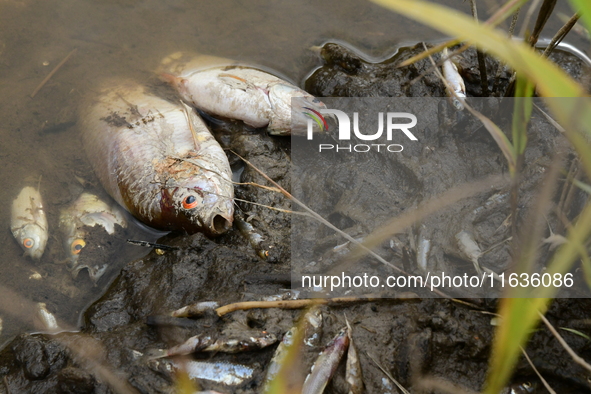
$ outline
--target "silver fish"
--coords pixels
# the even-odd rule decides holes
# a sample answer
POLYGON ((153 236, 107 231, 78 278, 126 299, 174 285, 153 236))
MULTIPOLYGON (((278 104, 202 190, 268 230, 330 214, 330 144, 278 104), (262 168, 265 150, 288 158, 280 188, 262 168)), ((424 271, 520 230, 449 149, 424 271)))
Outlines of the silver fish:
POLYGON ((455 235, 458 247, 461 252, 466 258, 472 262, 476 271, 478 275, 482 275, 483 273, 482 269, 478 261, 482 254, 482 252, 480 248, 474 239, 473 235, 466 231, 461 231, 455 235))
POLYGON ((45 303, 37 303, 36 318, 39 323, 40 328, 45 331, 59 331, 60 328, 55 317, 52 313, 47 310, 45 303))
POLYGON ((322 394, 326 386, 332 377, 337 368, 340 361, 349 344, 349 339, 347 333, 347 328, 343 328, 327 346, 323 352, 322 351, 314 364, 310 373, 306 378, 302 390, 302 394, 322 394))
POLYGON ((261 336, 252 336, 245 339, 239 339, 227 338, 215 339, 210 336, 202 335, 197 335, 192 337, 180 344, 169 349, 159 349, 151 350, 148 359, 155 359, 176 356, 186 355, 197 352, 211 352, 234 353, 261 349, 274 344, 277 340, 276 335, 265 333, 261 336))
POLYGON ((349 385, 349 394, 362 394, 364 391, 364 385, 360 360, 352 338, 352 329, 347 319, 346 321, 348 332, 349 346, 348 348, 346 366, 346 374, 345 379, 349 385))
POLYGON ((150 94, 145 88, 131 81, 115 81, 105 86, 95 100, 86 103, 81 112, 81 122, 85 149, 93 168, 107 192, 120 204, 141 221, 157 229, 184 231, 190 233, 201 231, 214 235, 221 234, 231 227, 233 219, 233 186, 231 182, 231 169, 226 155, 195 111, 181 103, 174 103, 150 94))
POLYGON ((127 224, 122 212, 115 206, 111 207, 94 195, 87 193, 82 193, 76 201, 70 206, 61 212, 59 222, 59 226, 63 236, 63 246, 67 259, 69 268, 71 269, 74 277, 78 275, 79 271, 85 268, 88 269, 90 278, 96 283, 106 270, 107 266, 107 262, 98 262, 92 265, 84 264, 79 264, 79 257, 81 252, 86 245, 87 230, 91 227, 102 226, 109 235, 114 235, 117 225, 122 228, 126 228, 127 224))
POLYGON ((209 311, 212 311, 219 307, 218 303, 214 301, 204 301, 188 305, 181 308, 172 312, 170 316, 177 317, 189 317, 193 318, 202 316, 209 311))
POLYGON ((43 254, 48 238, 48 225, 40 193, 37 189, 29 186, 23 188, 13 203, 12 207, 11 224, 11 230, 13 235, 25 252, 24 255, 39 260, 43 254))
MULTIPOLYGON (((248 125, 258 128, 267 127, 268 133, 276 135, 305 134, 311 117, 317 119, 320 110, 327 108, 323 103, 308 93, 286 81, 271 74, 254 68, 238 65, 230 60, 205 56, 196 56, 188 54, 176 53, 164 59, 161 77, 172 85, 186 102, 205 112, 222 117, 241 120, 248 125), (295 106, 292 111, 292 98, 298 98, 294 102, 295 106), (292 112, 296 116, 292 120, 292 112)), ((322 132, 326 124, 311 122, 314 130, 322 132)))
POLYGON ((466 90, 463 79, 459 73, 457 66, 453 62, 449 57, 448 49, 445 47, 442 53, 444 58, 446 58, 443 63, 442 66, 443 75, 455 95, 452 95, 452 102, 455 108, 460 111, 464 109, 464 100, 466 97, 466 90))
POLYGON ((254 373, 254 369, 248 366, 226 362, 187 361, 189 362, 173 362, 173 367, 177 370, 186 371, 191 379, 202 379, 233 386, 241 384, 246 380, 252 378, 254 373))

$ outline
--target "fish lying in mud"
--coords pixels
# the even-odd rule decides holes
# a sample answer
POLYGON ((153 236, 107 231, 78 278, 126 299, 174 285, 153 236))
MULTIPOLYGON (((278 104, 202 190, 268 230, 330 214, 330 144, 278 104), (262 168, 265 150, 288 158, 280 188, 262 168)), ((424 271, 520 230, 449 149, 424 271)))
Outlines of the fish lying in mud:
MULTIPOLYGON (((173 86, 184 100, 198 109, 215 116, 241 120, 246 124, 255 128, 266 127, 269 133, 276 135, 306 134, 309 118, 322 119, 319 110, 327 108, 322 102, 303 90, 271 74, 254 68, 237 65, 231 60, 207 56, 197 56, 178 52, 169 56, 162 61, 161 77, 173 86), (292 112, 292 98, 298 98, 293 102, 294 107, 292 112), (296 116, 292 120, 292 113, 296 116)), ((324 131, 326 124, 312 122, 313 131, 324 131)))
POLYGON ((335 372, 341 359, 349 344, 348 329, 343 327, 321 353, 315 362, 310 373, 307 376, 302 389, 302 394, 322 394, 326 386, 335 372))
POLYGON ((40 193, 37 189, 28 186, 23 188, 13 203, 11 219, 11 230, 13 235, 25 252, 24 255, 39 260, 43 254, 48 238, 48 225, 40 193))
POLYGON ((91 229, 98 225, 103 228, 110 235, 114 234, 117 226, 122 228, 126 228, 127 224, 122 212, 115 206, 111 207, 94 195, 87 193, 83 193, 79 197, 72 205, 61 212, 59 222, 59 226, 63 236, 63 245, 67 259, 68 265, 71 270, 74 277, 78 275, 79 271, 85 268, 88 269, 90 278, 96 283, 106 270, 109 262, 105 261, 87 263, 79 263, 80 253, 87 244, 87 236, 91 229))
POLYGON ((84 145, 90 162, 105 189, 116 201, 142 222, 156 229, 183 231, 190 233, 202 231, 212 235, 221 234, 231 227, 233 219, 233 186, 231 182, 231 170, 226 155, 195 111, 181 103, 171 102, 150 94, 147 89, 133 82, 122 80, 117 80, 103 86, 97 98, 84 105, 80 113, 84 145))

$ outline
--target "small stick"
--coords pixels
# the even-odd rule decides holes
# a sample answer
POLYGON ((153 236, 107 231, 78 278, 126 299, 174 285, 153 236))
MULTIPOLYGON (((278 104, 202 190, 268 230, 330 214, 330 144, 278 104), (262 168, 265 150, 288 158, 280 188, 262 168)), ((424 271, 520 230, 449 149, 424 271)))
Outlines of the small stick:
POLYGON ((589 371, 591 371, 591 366, 581 357, 574 352, 574 351, 566 342, 562 337, 555 329, 542 313, 538 312, 542 320, 550 331, 556 338, 563 347, 569 354, 575 362, 583 367, 589 371))
POLYGON ((69 59, 77 50, 77 48, 75 48, 51 71, 35 89, 31 94, 30 97, 34 99, 35 96, 40 90, 49 80, 69 59))
POLYGON ((386 369, 381 366, 369 352, 365 352, 368 357, 391 381, 405 394, 410 394, 410 392, 403 387, 386 369))
POLYGON ((134 245, 146 247, 151 248, 155 248, 168 251, 178 250, 180 248, 171 246, 144 241, 138 240, 126 239, 126 242, 134 245))
POLYGON ((238 310, 261 309, 279 308, 286 309, 299 309, 317 305, 345 303, 382 300, 381 297, 343 297, 320 299, 280 300, 282 301, 249 301, 233 303, 217 308, 216 312, 220 317, 224 315, 238 310))
POLYGON ((550 43, 546 48, 542 56, 545 57, 549 57, 550 54, 555 48, 564 38, 570 31, 575 25, 578 21, 580 17, 580 14, 576 13, 565 23, 564 27, 563 25, 559 30, 552 39, 550 43))
POLYGON ((7 377, 5 376, 3 376, 3 380, 7 393, 7 394, 11 394, 11 391, 8 384, 7 377))
POLYGON ((556 394, 556 393, 543 377, 539 372, 531 360, 526 352, 523 348, 524 347, 520 347, 523 354, 528 362, 532 368, 544 385, 548 391, 548 392, 552 394, 556 394))

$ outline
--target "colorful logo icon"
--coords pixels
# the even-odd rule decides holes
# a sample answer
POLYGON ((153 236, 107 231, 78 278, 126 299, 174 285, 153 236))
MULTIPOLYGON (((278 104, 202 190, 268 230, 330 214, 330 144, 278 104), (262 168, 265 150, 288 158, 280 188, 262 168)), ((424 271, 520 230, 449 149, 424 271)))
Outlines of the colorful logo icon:
POLYGON ((305 109, 312 112, 313 113, 303 112, 302 113, 310 118, 315 121, 318 125, 321 131, 329 130, 328 129, 328 125, 325 119, 321 114, 321 113, 313 109, 308 107, 304 107, 304 110, 305 109))

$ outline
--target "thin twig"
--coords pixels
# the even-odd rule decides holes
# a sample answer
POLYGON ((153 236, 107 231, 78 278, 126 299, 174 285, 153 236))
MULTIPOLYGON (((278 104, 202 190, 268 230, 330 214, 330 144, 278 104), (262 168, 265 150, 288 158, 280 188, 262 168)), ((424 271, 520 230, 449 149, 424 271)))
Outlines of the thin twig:
POLYGON ((574 351, 566 342, 558 332, 546 318, 542 313, 538 312, 542 320, 550 331, 569 354, 576 363, 580 365, 584 368, 591 372, 591 366, 581 357, 577 355, 574 351))
POLYGON ((393 377, 386 369, 382 367, 370 353, 366 351, 367 352, 365 352, 368 357, 391 381, 405 394, 409 394, 411 393, 407 390, 395 379, 393 377))
MULTIPOLYGON (((500 80, 501 74, 505 66, 505 62, 499 59, 498 67, 496 72, 495 79, 492 90, 493 94, 496 94, 493 92, 497 92, 500 84, 500 80)), ((521 8, 518 8, 514 14, 509 28, 508 35, 509 39, 513 36, 514 30, 518 20, 519 15, 521 8)))
POLYGON ((417 382, 418 387, 431 392, 435 390, 437 392, 442 392, 450 394, 478 394, 474 392, 458 385, 442 379, 440 378, 425 377, 421 377, 417 382))
POLYGON ((51 71, 35 89, 31 94, 30 97, 34 99, 35 96, 40 90, 49 80, 69 59, 77 50, 77 48, 75 48, 51 71))
POLYGON ((532 47, 536 44, 541 33, 547 21, 552 13, 557 2, 557 0, 544 0, 537 17, 533 32, 528 41, 532 47))
POLYGON ((6 375, 4 377, 3 375, 3 380, 7 393, 8 394, 12 394, 12 393, 9 386, 6 375))
POLYGON ((550 43, 546 48, 542 56, 545 57, 549 57, 550 54, 555 48, 564 38, 570 31, 575 25, 578 21, 581 14, 575 13, 556 34, 555 34, 550 43))
MULTIPOLYGON (((477 49, 477 55, 479 66, 481 82, 481 90, 482 90, 481 94, 484 98, 489 96, 488 89, 488 80, 486 68, 486 63, 485 54, 481 50, 477 49)), ((471 8, 472 14, 476 23, 479 23, 476 4, 475 0, 471 0, 471 8)))
POLYGON ((552 394, 557 394, 547 382, 537 369, 529 357, 526 351, 520 346, 522 352, 524 356, 532 368, 544 385, 548 391, 552 394))

